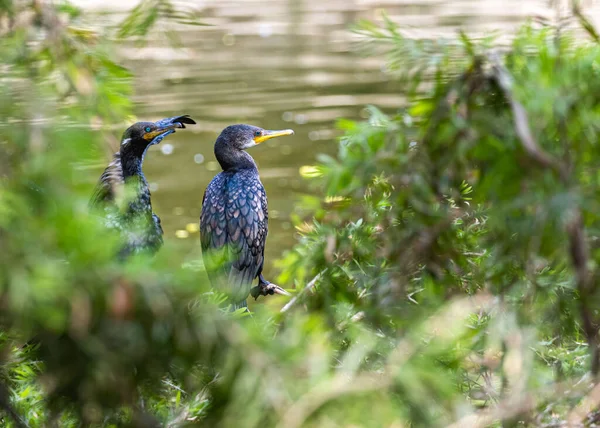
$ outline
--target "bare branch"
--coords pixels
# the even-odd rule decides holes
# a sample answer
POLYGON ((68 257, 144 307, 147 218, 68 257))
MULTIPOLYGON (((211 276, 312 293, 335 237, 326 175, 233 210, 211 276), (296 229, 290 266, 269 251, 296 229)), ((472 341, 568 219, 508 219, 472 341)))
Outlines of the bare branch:
POLYGON ((531 158, 543 167, 549 168, 557 172, 564 181, 567 176, 566 168, 540 147, 537 143, 530 128, 527 113, 522 104, 514 98, 512 90, 512 79, 508 71, 502 63, 497 53, 489 54, 489 60, 493 69, 493 76, 503 92, 511 107, 517 135, 524 149, 531 158))
POLYGON ((596 384, 594 387, 583 399, 569 414, 567 418, 568 424, 569 427, 573 427, 582 426, 586 416, 594 410, 597 409, 600 404, 600 384, 596 384))
POLYGON ((322 275, 326 270, 324 269, 315 276, 307 285, 282 308, 280 312, 284 313, 290 309, 295 303, 298 299, 301 296, 308 291, 310 291, 316 284, 322 275))
POLYGON ((593 310, 590 306, 596 288, 588 268, 589 253, 583 219, 580 210, 576 209, 572 220, 568 223, 566 228, 569 239, 571 260, 576 276, 577 287, 579 294, 579 304, 583 327, 591 354, 591 373, 596 378, 600 370, 600 352, 598 340, 598 331, 597 320, 594 319, 593 310))
POLYGON ((581 26, 585 29, 588 34, 596 43, 600 43, 600 36, 596 30, 594 26, 587 17, 583 14, 579 0, 573 0, 572 7, 572 11, 574 15, 578 19, 581 26))

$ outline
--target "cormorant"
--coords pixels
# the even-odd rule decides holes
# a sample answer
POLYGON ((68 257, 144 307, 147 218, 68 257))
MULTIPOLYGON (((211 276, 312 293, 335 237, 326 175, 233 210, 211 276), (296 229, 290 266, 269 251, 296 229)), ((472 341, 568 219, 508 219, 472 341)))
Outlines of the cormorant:
POLYGON ((213 287, 226 292, 234 309, 247 307, 246 299, 250 292, 255 299, 260 295, 289 294, 278 286, 269 282, 263 277, 264 251, 268 228, 267 196, 259 177, 257 166, 254 160, 245 150, 272 138, 294 134, 292 130, 270 131, 251 125, 240 124, 226 127, 216 140, 214 148, 215 156, 223 171, 213 178, 204 193, 200 223, 201 244, 205 263, 213 287), (252 283, 258 276, 258 286, 251 289, 252 283), (220 249, 224 252, 214 251, 220 249), (225 259, 218 257, 224 255, 225 259))
POLYGON ((120 253, 121 257, 142 250, 157 251, 163 243, 162 237, 163 233, 159 217, 152 212, 151 196, 148 184, 142 170, 142 164, 146 153, 149 147, 159 143, 168 135, 174 133, 176 128, 185 128, 185 124, 197 123, 187 115, 167 118, 156 122, 137 122, 125 131, 121 140, 120 149, 101 176, 90 203, 92 207, 104 207, 108 227, 119 228, 124 235, 126 243, 120 253), (123 210, 119 210, 118 203, 120 197, 126 197, 126 204, 123 210), (126 190, 133 192, 125 194, 126 190))

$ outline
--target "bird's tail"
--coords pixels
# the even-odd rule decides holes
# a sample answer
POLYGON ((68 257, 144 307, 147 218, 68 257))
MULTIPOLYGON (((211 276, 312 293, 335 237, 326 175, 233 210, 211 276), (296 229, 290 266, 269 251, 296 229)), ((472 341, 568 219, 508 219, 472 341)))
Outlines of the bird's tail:
POLYGON ((246 308, 247 311, 247 301, 245 298, 243 301, 235 303, 232 303, 230 306, 230 311, 233 312, 237 310, 242 308, 246 308))

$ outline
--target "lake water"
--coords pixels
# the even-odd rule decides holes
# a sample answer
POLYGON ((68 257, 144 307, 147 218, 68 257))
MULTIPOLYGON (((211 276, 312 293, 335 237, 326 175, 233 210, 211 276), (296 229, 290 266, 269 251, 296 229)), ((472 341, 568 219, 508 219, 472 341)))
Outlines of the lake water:
MULTIPOLYGON (((556 19, 558 7, 555 2, 527 0, 264 0, 205 0, 193 2, 175 2, 180 7, 198 12, 206 26, 184 26, 168 22, 158 27, 144 48, 131 44, 121 48, 122 59, 136 74, 136 113, 140 119, 153 120, 178 114, 190 114, 199 124, 178 133, 151 150, 145 162, 145 172, 153 187, 153 204, 162 221, 167 242, 179 241, 181 250, 191 258, 199 255, 199 237, 197 226, 204 189, 219 169, 213 154, 213 143, 221 129, 232 123, 248 123, 270 129, 293 128, 295 136, 273 140, 249 151, 259 165, 260 174, 268 194, 270 217, 265 266, 268 279, 276 277, 272 262, 295 243, 295 232, 289 219, 298 198, 308 187, 299 174, 300 167, 314 163, 317 153, 336 154, 337 118, 360 118, 366 105, 373 104, 391 112, 404 103, 401 88, 386 75, 382 58, 363 58, 353 50, 355 37, 349 29, 357 19, 379 20, 383 9, 411 35, 430 37, 454 35, 460 26, 477 35, 498 29, 507 36, 528 17, 545 20, 556 19), (175 36, 181 46, 175 50, 168 35, 175 36)), ((78 0, 80 4, 92 9, 125 10, 137 2, 130 0, 78 0)), ((590 16, 598 16, 598 2, 588 1, 585 5, 590 16)), ((120 12, 114 12, 103 17, 117 18, 120 12)))

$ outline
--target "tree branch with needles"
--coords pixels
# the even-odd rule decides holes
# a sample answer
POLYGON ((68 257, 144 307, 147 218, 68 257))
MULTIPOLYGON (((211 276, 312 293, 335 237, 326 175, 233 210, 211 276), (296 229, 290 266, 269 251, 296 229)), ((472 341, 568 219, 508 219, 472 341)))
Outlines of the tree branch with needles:
MULTIPOLYGON (((582 213, 580 208, 577 206, 572 208, 570 218, 565 228, 569 241, 569 252, 572 266, 575 272, 576 281, 579 299, 580 314, 584 331, 591 353, 591 372, 594 377, 598 376, 600 369, 600 352, 598 340, 598 320, 594 319, 593 310, 590 306, 591 302, 591 297, 595 295, 597 287, 589 270, 589 251, 582 213)), ((492 77, 497 83, 511 107, 517 136, 526 154, 541 167, 552 170, 558 175, 563 185, 568 186, 571 178, 569 165, 556 159, 540 147, 535 139, 530 127, 527 112, 521 103, 514 97, 512 89, 512 79, 508 71, 501 62, 497 54, 491 54, 488 58, 492 66, 492 77)))

